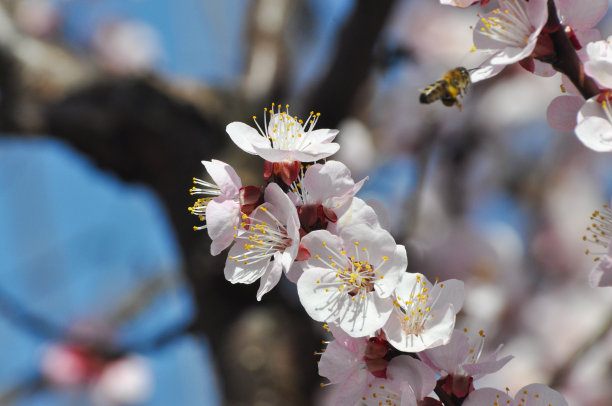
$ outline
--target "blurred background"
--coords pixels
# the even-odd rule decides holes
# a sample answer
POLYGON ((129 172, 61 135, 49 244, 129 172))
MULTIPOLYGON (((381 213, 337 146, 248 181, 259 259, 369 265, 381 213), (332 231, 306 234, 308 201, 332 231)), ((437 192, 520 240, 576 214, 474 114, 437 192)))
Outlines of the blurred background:
MULTIPOLYGON (((584 255, 582 238, 592 212, 608 202, 612 193, 612 160, 581 145, 572 133, 557 133, 545 123, 546 106, 560 91, 561 77, 539 78, 511 66, 496 78, 473 86, 463 101, 463 109, 418 104, 418 92, 456 66, 476 67, 486 56, 469 53, 478 8, 457 9, 429 0, 1 0, 0 5, 0 371, 0 405, 328 405, 334 387, 320 388, 313 351, 320 350, 324 331, 302 310, 293 285, 285 280, 259 303, 255 299, 256 285, 232 285, 223 278, 224 254, 211 258, 207 233, 191 229, 199 221, 186 210, 195 200, 188 193, 193 177, 205 177, 200 160, 220 159, 234 166, 245 184, 260 184, 263 163, 232 145, 224 129, 230 121, 248 122, 272 102, 291 104, 291 111, 303 118, 311 109, 322 113, 318 128, 340 128, 338 159, 350 166, 355 179, 370 176, 359 197, 378 200, 387 207, 393 235, 409 249, 409 270, 444 279, 457 277, 467 283, 467 299, 457 325, 485 331, 489 351, 504 343, 502 354, 516 356, 503 370, 478 382, 512 391, 532 382, 548 383, 563 393, 571 405, 602 406, 612 404, 612 298, 609 288, 591 289, 586 282, 594 258, 584 255)), ((609 18, 600 25, 604 39, 612 30, 609 18)))

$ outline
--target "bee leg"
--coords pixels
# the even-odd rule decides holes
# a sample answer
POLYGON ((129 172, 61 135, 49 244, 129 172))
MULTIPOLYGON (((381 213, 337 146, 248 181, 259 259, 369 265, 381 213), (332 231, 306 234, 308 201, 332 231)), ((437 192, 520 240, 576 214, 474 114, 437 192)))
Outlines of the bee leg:
POLYGON ((455 103, 457 106, 460 112, 462 111, 462 106, 459 100, 457 99, 455 102, 455 103))

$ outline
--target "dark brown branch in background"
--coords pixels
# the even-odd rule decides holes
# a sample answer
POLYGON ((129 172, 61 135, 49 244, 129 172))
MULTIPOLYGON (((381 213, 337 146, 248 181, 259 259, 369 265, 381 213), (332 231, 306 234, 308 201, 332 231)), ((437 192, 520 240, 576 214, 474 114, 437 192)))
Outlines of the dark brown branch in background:
POLYGON ((396 0, 358 0, 355 5, 353 12, 340 32, 335 52, 328 72, 311 93, 304 104, 304 108, 323 112, 318 124, 318 128, 337 128, 337 124, 349 114, 355 98, 363 83, 367 81, 373 62, 373 50, 382 29, 396 0))
POLYGON ((566 75, 586 100, 599 94, 599 89, 594 80, 585 75, 583 66, 571 42, 560 23, 557 13, 557 10, 553 0, 548 0, 548 18, 547 27, 559 27, 555 31, 549 34, 554 46, 554 52, 551 58, 545 57, 543 61, 550 63, 554 69, 566 75))

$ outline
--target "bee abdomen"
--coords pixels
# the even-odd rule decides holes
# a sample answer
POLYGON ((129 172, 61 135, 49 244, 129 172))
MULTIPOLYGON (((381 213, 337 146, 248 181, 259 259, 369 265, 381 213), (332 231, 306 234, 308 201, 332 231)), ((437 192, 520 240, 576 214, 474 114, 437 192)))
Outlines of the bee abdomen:
POLYGON ((433 102, 441 98, 443 93, 444 93, 444 89, 447 84, 444 80, 439 80, 434 83, 428 86, 421 92, 419 100, 421 104, 428 104, 433 102))

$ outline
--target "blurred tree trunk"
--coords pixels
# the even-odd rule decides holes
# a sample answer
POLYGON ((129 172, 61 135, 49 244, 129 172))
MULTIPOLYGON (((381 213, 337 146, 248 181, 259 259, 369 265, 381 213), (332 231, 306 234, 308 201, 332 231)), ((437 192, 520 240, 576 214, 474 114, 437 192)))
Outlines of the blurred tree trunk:
POLYGON ((355 97, 362 85, 368 79, 373 63, 373 51, 381 32, 394 5, 396 0, 357 0, 351 15, 340 32, 335 53, 329 71, 305 100, 303 107, 322 112, 318 126, 322 128, 336 128, 339 122, 349 114, 355 97))

